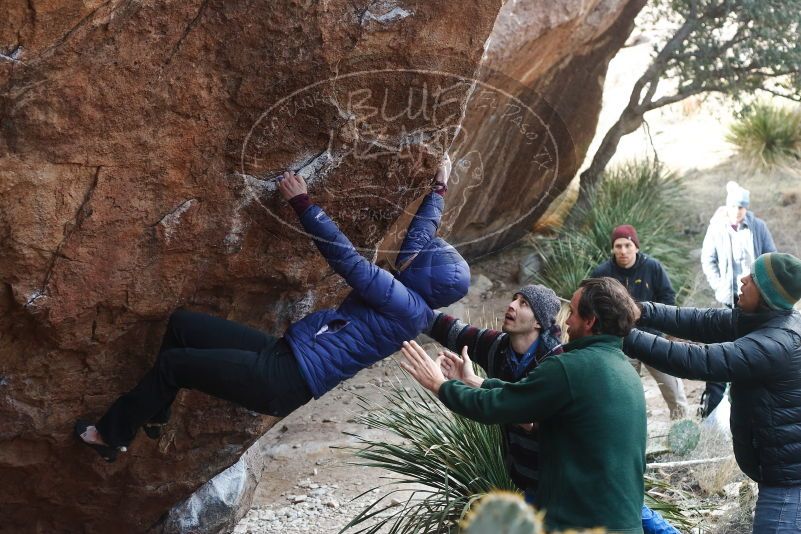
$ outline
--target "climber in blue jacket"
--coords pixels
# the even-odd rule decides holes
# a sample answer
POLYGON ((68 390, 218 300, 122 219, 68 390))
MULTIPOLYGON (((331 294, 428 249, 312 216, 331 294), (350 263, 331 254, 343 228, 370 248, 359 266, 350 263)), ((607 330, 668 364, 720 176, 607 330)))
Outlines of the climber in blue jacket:
POLYGON ((333 270, 345 279, 352 290, 337 308, 317 311, 292 324, 280 338, 234 322, 204 314, 178 309, 170 318, 156 362, 135 388, 117 399, 100 421, 77 420, 74 434, 111 463, 130 443, 141 426, 149 437, 157 438, 169 417, 170 407, 180 388, 195 389, 271 416, 285 416, 313 398, 318 398, 344 380, 400 349, 403 342, 430 328, 434 318, 434 309, 453 304, 467 293, 470 277, 468 264, 453 247, 437 236, 451 164, 447 157, 436 173, 432 191, 425 197, 407 231, 392 273, 363 258, 327 214, 309 199, 304 179, 291 172, 285 172, 278 185, 279 193, 293 206, 301 223, 333 270))

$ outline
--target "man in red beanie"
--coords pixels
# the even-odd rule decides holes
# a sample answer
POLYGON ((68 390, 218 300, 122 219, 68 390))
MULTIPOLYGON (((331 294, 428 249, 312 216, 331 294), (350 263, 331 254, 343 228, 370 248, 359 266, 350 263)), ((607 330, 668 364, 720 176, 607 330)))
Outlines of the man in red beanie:
MULTIPOLYGON (((612 257, 597 267, 592 273, 591 277, 611 277, 621 282, 635 301, 640 302, 650 301, 670 305, 675 305, 675 293, 665 270, 659 261, 640 252, 640 242, 635 228, 627 224, 615 227, 611 234, 612 257)), ((680 419, 688 415, 688 405, 682 382, 677 378, 645 365, 657 383, 668 407, 671 419, 680 419)), ((641 372, 641 362, 637 360, 630 360, 637 371, 641 372)), ((648 330, 654 334, 661 335, 657 330, 648 330)))

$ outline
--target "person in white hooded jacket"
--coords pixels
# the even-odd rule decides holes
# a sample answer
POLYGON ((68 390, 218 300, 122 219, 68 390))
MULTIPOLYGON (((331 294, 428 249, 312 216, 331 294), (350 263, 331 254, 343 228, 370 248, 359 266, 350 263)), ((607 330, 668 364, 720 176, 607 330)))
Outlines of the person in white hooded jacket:
MULTIPOLYGON (((704 239, 701 258, 703 271, 709 284, 714 291, 716 300, 721 304, 732 309, 736 306, 741 285, 741 278, 751 273, 755 260, 763 254, 777 251, 773 238, 765 222, 748 209, 750 205, 750 192, 733 181, 729 181, 726 186, 727 195, 725 205, 718 208, 711 219, 704 239)), ((702 416, 707 417, 719 403, 723 396, 725 388, 725 383, 708 382, 702 398, 702 416)))
POLYGON ((740 287, 740 279, 751 272, 751 268, 756 258, 763 254, 777 251, 769 229, 763 220, 758 218, 748 209, 750 204, 750 192, 740 186, 731 180, 727 185, 726 205, 719 207, 711 219, 704 239, 701 258, 703 271, 711 287, 714 291, 716 300, 731 309, 736 303, 740 287))

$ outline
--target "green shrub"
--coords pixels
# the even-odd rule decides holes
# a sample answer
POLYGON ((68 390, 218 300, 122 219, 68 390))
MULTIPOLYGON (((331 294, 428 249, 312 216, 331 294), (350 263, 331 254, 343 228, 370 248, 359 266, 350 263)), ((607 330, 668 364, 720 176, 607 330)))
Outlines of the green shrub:
POLYGON ((744 111, 731 127, 726 139, 736 147, 740 156, 753 166, 766 168, 791 163, 801 158, 801 110, 777 106, 765 103, 758 103, 744 111))
POLYGON ((538 276, 538 281, 554 289, 561 297, 569 299, 581 280, 590 274, 593 269, 611 256, 610 232, 618 225, 630 224, 636 228, 643 252, 659 260, 665 267, 678 294, 689 285, 691 262, 688 256, 689 247, 682 235, 680 202, 684 193, 682 184, 675 174, 668 172, 657 162, 645 160, 630 162, 610 169, 597 189, 590 194, 588 207, 575 209, 566 223, 553 238, 545 240, 539 248, 543 259, 543 267, 538 276))

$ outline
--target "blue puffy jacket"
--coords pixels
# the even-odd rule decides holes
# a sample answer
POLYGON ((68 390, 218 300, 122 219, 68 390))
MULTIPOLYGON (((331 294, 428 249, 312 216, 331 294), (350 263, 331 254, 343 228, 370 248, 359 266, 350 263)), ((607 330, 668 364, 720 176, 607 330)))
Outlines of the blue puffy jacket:
POLYGON ((352 290, 338 308, 318 311, 291 325, 284 336, 298 361, 300 369, 314 397, 318 398, 342 381, 400 349, 402 342, 413 338, 430 327, 434 316, 433 309, 449 305, 459 300, 467 293, 470 277, 469 266, 455 249, 442 239, 435 237, 444 205, 442 196, 432 192, 423 201, 411 223, 397 259, 397 265, 410 264, 396 277, 372 263, 359 254, 347 238, 319 206, 311 205, 301 216, 301 223, 333 270, 345 279, 352 290))

